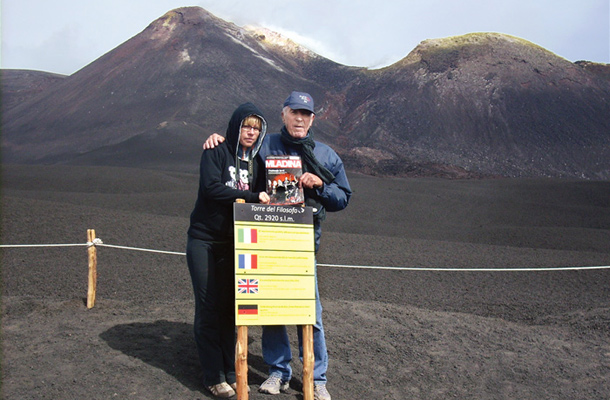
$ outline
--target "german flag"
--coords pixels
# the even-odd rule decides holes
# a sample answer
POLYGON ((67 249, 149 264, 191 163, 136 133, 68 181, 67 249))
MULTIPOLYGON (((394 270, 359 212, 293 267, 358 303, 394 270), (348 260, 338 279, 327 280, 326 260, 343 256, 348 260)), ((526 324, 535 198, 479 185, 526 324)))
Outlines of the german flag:
POLYGON ((238 305, 238 315, 258 315, 258 305, 238 305))

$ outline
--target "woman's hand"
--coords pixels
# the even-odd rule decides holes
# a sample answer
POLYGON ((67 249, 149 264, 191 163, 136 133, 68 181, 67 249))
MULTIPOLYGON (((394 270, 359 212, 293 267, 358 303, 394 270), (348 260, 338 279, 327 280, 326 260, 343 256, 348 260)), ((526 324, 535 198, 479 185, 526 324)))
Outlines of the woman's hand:
POLYGON ((269 195, 265 192, 260 192, 259 195, 259 202, 263 204, 269 204, 270 200, 270 199, 269 195))

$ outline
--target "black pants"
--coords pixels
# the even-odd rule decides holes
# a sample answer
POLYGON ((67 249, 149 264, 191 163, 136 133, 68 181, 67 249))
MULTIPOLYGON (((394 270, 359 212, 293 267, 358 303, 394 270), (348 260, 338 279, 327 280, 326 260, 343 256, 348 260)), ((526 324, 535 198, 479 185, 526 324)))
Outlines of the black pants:
POLYGON ((236 337, 235 333, 234 288, 234 246, 232 242, 209 242, 189 237, 187 243, 187 261, 192 281, 195 299, 194 334, 200 361, 204 376, 204 385, 211 386, 225 381, 230 384, 236 382, 235 371, 235 345, 236 337))

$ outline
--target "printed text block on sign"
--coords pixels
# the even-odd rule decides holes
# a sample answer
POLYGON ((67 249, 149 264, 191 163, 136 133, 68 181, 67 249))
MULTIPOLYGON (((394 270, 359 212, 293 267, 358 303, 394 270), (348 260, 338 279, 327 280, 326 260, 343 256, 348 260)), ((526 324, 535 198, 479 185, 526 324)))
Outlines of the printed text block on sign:
POLYGON ((290 301, 264 300, 236 300, 236 317, 237 325, 245 326, 272 325, 311 325, 315 324, 315 300, 294 300, 290 301))
POLYGON ((288 249, 292 251, 313 251, 314 247, 314 241, 313 232, 301 225, 268 223, 235 222, 235 245, 241 249, 250 249, 254 250, 258 249, 267 250, 283 250, 288 249))
POLYGON ((292 299, 303 299, 316 300, 311 294, 315 294, 315 277, 298 275, 291 276, 277 275, 236 275, 235 286, 237 290, 236 299, 275 299, 279 300, 292 299))
POLYGON ((315 257, 314 252, 308 251, 293 251, 289 253, 285 251, 271 250, 236 249, 235 253, 236 269, 236 274, 271 274, 294 275, 314 275, 315 257))

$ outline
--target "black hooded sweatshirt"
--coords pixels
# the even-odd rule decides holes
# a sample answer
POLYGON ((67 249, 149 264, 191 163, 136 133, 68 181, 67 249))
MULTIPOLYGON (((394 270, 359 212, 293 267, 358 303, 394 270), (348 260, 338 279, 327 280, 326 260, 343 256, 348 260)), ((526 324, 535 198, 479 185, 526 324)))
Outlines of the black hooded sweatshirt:
POLYGON ((253 190, 265 188, 264 164, 257 155, 266 133, 267 124, 260 110, 251 103, 246 103, 239 106, 234 112, 229 122, 226 133, 226 140, 214 149, 204 150, 201 157, 198 197, 190 217, 190 226, 187 234, 194 238, 207 241, 226 242, 233 240, 233 204, 237 198, 245 199, 246 203, 259 203, 259 192, 253 190), (252 147, 247 161, 240 160, 239 141, 243 120, 250 115, 255 115, 262 119, 262 126, 258 139, 252 147))

